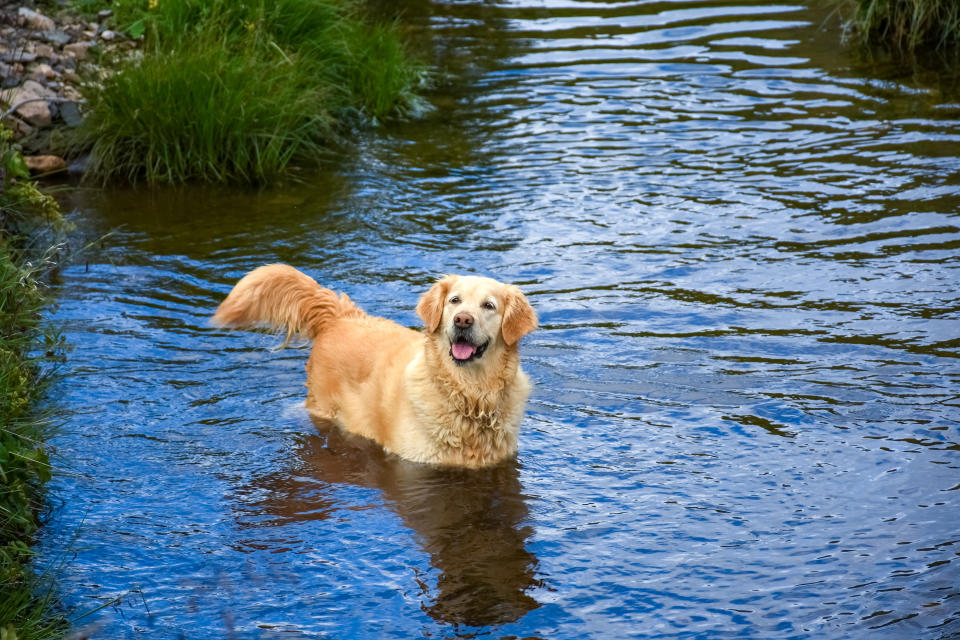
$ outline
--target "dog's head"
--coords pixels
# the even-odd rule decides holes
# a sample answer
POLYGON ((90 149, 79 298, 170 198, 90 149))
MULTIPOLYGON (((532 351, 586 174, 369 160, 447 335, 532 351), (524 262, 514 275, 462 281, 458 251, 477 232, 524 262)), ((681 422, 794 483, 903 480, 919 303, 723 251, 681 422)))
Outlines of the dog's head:
POLYGON ((424 322, 427 332, 441 340, 444 346, 449 346, 449 356, 456 365, 465 365, 480 361, 487 352, 515 345, 519 339, 537 327, 537 315, 518 287, 482 277, 449 275, 436 282, 431 289, 422 296, 417 307, 417 313, 424 322))

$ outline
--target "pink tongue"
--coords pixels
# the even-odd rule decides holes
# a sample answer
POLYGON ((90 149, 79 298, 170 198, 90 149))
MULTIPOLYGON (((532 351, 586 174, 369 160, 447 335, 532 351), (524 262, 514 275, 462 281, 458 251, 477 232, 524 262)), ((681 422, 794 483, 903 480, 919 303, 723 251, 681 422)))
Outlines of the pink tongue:
POLYGON ((476 349, 474 346, 466 343, 454 343, 452 346, 452 353, 454 357, 459 360, 465 360, 471 357, 475 353, 476 349))

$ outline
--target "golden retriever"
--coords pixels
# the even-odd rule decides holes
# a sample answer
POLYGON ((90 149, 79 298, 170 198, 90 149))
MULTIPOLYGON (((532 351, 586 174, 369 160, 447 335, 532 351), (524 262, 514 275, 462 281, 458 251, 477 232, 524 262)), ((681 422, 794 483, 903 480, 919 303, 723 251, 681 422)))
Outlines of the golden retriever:
POLYGON ((218 308, 212 321, 218 326, 239 327, 265 326, 286 331, 287 339, 297 334, 314 341, 307 367, 307 408, 318 416, 335 421, 348 431, 374 440, 389 452, 416 462, 476 468, 492 465, 517 454, 519 427, 530 388, 529 378, 520 367, 517 341, 537 327, 537 315, 519 288, 489 278, 451 275, 438 280, 420 299, 416 309, 426 328, 422 333, 365 313, 348 298, 318 285, 312 278, 287 265, 276 264, 259 267, 241 279, 218 308))

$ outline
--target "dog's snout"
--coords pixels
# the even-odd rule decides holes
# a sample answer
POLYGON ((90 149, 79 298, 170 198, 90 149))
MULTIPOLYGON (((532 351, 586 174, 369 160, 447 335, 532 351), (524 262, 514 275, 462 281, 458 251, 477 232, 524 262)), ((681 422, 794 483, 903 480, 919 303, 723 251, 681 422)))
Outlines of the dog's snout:
POLYGON ((462 328, 466 329, 472 326, 474 322, 474 318, 471 314, 464 312, 459 312, 454 317, 454 323, 457 328, 462 328))

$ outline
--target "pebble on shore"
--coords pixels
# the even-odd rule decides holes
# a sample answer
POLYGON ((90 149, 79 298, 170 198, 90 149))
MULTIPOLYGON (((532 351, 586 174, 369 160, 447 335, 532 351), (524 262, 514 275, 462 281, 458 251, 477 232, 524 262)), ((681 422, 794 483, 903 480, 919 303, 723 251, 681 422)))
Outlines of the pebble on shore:
POLYGON ((63 159, 36 148, 37 132, 50 127, 75 126, 81 121, 82 107, 81 78, 100 72, 89 51, 95 45, 107 51, 134 49, 138 43, 103 25, 111 16, 109 11, 101 12, 97 22, 89 22, 78 16, 65 13, 50 17, 37 10, 22 6, 15 8, 0 6, 0 106, 5 126, 13 131, 15 139, 23 140, 25 148, 37 154, 25 158, 30 169, 37 173, 49 173, 63 170, 67 166, 63 159))

